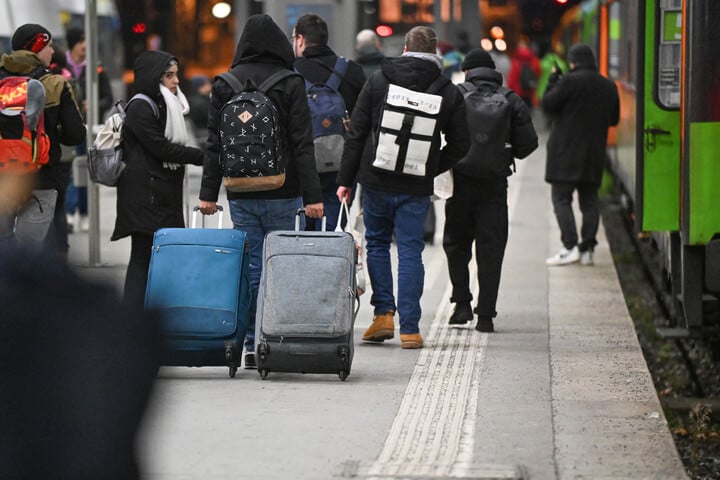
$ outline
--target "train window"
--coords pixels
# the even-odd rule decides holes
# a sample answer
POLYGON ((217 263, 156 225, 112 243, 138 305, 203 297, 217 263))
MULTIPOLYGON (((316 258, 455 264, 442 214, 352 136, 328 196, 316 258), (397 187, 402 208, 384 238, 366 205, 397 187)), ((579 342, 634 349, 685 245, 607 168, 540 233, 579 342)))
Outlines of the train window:
POLYGON ((633 2, 615 2, 610 5, 609 11, 608 60, 608 71, 610 78, 619 81, 632 91, 636 88, 637 76, 636 56, 637 52, 637 37, 636 33, 637 17, 637 4, 633 2))
POLYGON ((660 5, 660 31, 657 37, 658 44, 657 75, 656 81, 658 92, 658 100, 661 105, 667 108, 680 108, 680 72, 682 29, 681 0, 661 0, 660 5))

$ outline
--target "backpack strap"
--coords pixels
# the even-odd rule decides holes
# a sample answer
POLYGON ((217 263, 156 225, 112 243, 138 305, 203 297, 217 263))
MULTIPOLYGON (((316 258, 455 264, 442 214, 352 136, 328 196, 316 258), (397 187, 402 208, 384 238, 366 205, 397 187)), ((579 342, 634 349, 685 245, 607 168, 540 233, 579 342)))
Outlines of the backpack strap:
POLYGON ((347 71, 349 63, 344 57, 338 56, 335 63, 334 67, 331 67, 325 63, 317 59, 311 57, 307 59, 316 63, 329 70, 331 73, 330 77, 326 80, 325 84, 334 91, 338 91, 340 85, 345 79, 345 75, 347 71))
POLYGON ((450 80, 441 74, 430 84, 430 86, 426 89, 426 93, 432 94, 436 94, 443 88, 445 84, 450 82, 450 80))
POLYGON ((263 93, 267 93, 273 86, 282 80, 288 77, 299 75, 295 72, 291 70, 284 69, 270 75, 268 78, 259 85, 258 90, 263 93))
POLYGON ((156 118, 159 118, 159 110, 156 103, 148 96, 142 93, 138 93, 129 99, 127 103, 125 108, 127 108, 133 100, 139 99, 143 100, 150 105, 156 118))
POLYGON ((228 71, 218 75, 218 78, 221 78, 226 81, 233 91, 235 95, 236 94, 244 90, 244 86, 240 81, 235 75, 228 71))

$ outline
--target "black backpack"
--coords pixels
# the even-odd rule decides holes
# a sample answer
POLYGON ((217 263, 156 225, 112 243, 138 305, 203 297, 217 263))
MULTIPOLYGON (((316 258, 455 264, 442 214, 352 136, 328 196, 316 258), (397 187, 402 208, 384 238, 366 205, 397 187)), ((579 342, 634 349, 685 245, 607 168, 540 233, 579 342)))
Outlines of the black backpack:
POLYGON ((538 77, 530 64, 526 62, 521 63, 520 80, 520 85, 523 90, 533 90, 537 88, 538 84, 538 77))
POLYGON ((278 189, 285 183, 286 161, 283 155, 283 151, 281 126, 277 107, 265 93, 283 79, 297 74, 289 70, 281 70, 271 75, 257 88, 251 80, 243 84, 231 71, 218 75, 233 89, 234 95, 220 108, 219 117, 220 164, 226 189, 235 192, 245 192, 278 189))
POLYGON ((515 169, 512 147, 510 140, 513 110, 513 106, 507 97, 513 91, 502 86, 479 88, 469 81, 458 85, 464 97, 469 128, 472 142, 469 150, 465 157, 453 168, 455 172, 462 175, 479 178, 508 177, 515 169))

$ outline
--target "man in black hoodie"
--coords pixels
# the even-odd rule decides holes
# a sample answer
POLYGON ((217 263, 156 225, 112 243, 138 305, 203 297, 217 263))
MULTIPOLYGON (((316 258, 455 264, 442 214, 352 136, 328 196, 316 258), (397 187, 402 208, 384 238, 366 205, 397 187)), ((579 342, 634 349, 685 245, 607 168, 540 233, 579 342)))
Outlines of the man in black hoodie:
MULTIPOLYGON (((235 228, 245 231, 250 247, 250 275, 252 299, 246 341, 245 368, 256 368, 254 342, 256 301, 262 266, 263 241, 266 233, 276 230, 293 230, 297 208, 304 206, 308 217, 321 219, 324 213, 320 183, 315 164, 311 121, 303 78, 298 75, 293 75, 278 82, 266 93, 278 109, 284 157, 287 161, 285 183, 278 189, 253 192, 227 192, 232 220, 235 228)), ((230 71, 243 84, 251 81, 256 87, 273 74, 283 69, 292 70, 293 51, 286 35, 269 15, 262 14, 249 17, 241 35, 230 71)), ((219 110, 233 95, 233 88, 224 80, 218 77, 213 84, 208 121, 208 142, 205 156, 200 195, 200 210, 207 215, 214 214, 222 176, 220 163, 219 110)))
POLYGON ((424 342, 418 328, 421 315, 420 301, 424 283, 424 270, 422 259, 424 226, 435 176, 453 167, 466 153, 470 144, 464 101, 460 92, 450 81, 441 75, 442 59, 437 53, 437 35, 430 27, 418 26, 406 33, 404 52, 401 57, 385 59, 380 70, 374 73, 364 85, 353 112, 350 131, 346 140, 341 167, 338 177, 338 198, 350 198, 355 180, 363 186, 362 203, 367 239, 367 265, 373 291, 371 302, 374 308, 373 323, 363 336, 364 341, 381 342, 394 337, 394 313, 398 310, 402 348, 421 348, 424 342), (402 127, 397 135, 397 142, 406 144, 398 149, 407 151, 408 155, 392 158, 388 153, 395 149, 393 140, 376 149, 388 130, 379 128, 385 114, 389 119, 395 118, 402 127), (399 262, 398 273, 398 301, 396 307, 389 247, 395 234, 397 242, 399 262), (405 107, 391 114, 384 110, 390 88, 399 94, 392 101, 401 101, 405 107), (418 105, 429 106, 435 114, 430 122, 412 109, 418 105), (445 135, 446 145, 441 148, 440 132, 445 135), (423 131, 422 141, 417 141, 416 131, 423 131))
POLYGON ((547 145, 547 156, 545 180, 551 184, 554 211, 561 233, 562 249, 555 255, 546 259, 546 266, 557 266, 580 262, 584 265, 592 265, 600 216, 598 201, 598 193, 607 156, 606 149, 608 128, 619 122, 619 97, 616 85, 598 72, 594 54, 588 45, 576 44, 567 52, 571 71, 564 76, 558 71, 552 72, 542 102, 543 111, 552 118, 552 128, 547 145), (578 244, 578 234, 572 208, 573 194, 577 189, 579 204, 582 215, 581 240, 578 244))
POLYGON ((473 319, 472 298, 468 267, 472 254, 472 245, 475 241, 477 272, 479 287, 476 312, 478 316, 477 331, 492 332, 504 254, 508 236, 507 177, 513 173, 510 167, 516 158, 525 158, 538 147, 538 138, 532 122, 529 108, 518 94, 502 87, 503 77, 496 69, 490 54, 481 48, 475 48, 467 54, 461 66, 467 80, 459 86, 466 95, 466 105, 470 129, 474 133, 472 145, 466 156, 453 168, 454 192, 445 205, 446 218, 443 239, 443 247, 447 256, 449 275, 453 288, 450 301, 456 303, 455 310, 449 320, 449 324, 464 324, 473 319), (507 109, 499 109, 501 116, 494 122, 489 121, 488 114, 474 116, 472 112, 487 108, 488 102, 497 102, 493 92, 505 96, 507 109), (488 131, 497 133, 496 139, 486 140, 488 131), (492 127, 492 123, 499 125, 497 131, 492 127), (479 98, 488 99, 477 103, 479 98))
MULTIPOLYGON (((293 30, 292 41, 294 54, 297 58, 294 65, 295 70, 312 85, 321 84, 326 84, 334 70, 339 57, 335 53, 328 45, 328 29, 327 24, 320 16, 313 14, 305 14, 299 17, 293 30)), ((347 112, 352 113, 360 91, 365 81, 365 76, 360 65, 351 60, 342 59, 346 64, 346 68, 337 91, 343 98, 347 112)), ((337 172, 320 172, 320 179, 323 191, 323 202, 327 223, 326 227, 330 232, 335 228, 340 210, 340 204, 336 195, 337 185, 336 180, 337 172)), ((308 222, 308 230, 320 230, 313 220, 308 222)))

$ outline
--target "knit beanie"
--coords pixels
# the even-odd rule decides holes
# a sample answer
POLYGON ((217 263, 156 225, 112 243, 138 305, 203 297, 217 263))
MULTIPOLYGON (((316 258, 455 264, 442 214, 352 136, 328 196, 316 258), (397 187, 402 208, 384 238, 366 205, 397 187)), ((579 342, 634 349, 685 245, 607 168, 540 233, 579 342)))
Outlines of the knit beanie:
POLYGON ((85 36, 84 31, 80 28, 74 27, 67 30, 66 39, 68 47, 68 50, 72 50, 75 45, 80 42, 85 40, 85 36))
POLYGON ((47 46, 51 42, 52 36, 50 32, 45 28, 38 24, 25 24, 17 28, 12 37, 11 44, 13 51, 24 50, 28 50, 37 53, 47 46))
POLYGON ((595 57, 591 48, 585 44, 576 44, 571 47, 568 53, 568 61, 575 64, 576 67, 593 68, 597 68, 595 57))
POLYGON ((462 70, 469 70, 480 67, 484 67, 494 69, 496 68, 494 61, 488 52, 481 48, 476 48, 468 52, 461 66, 462 70))

